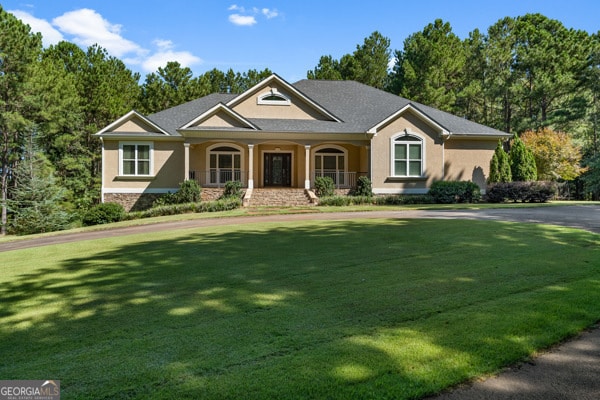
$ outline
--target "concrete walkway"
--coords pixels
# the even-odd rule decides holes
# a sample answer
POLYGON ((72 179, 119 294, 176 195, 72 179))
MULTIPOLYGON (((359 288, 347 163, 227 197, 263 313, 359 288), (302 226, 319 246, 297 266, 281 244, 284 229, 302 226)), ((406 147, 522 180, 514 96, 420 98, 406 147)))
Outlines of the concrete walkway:
MULTIPOLYGON (((501 400, 518 399, 537 400, 562 400, 566 399, 587 400, 600 400, 600 324, 575 338, 558 346, 527 363, 514 366, 497 376, 484 380, 463 385, 450 391, 431 398, 437 400, 473 400, 478 399, 501 400)), ((202 219, 129 227, 79 233, 67 233, 41 238, 26 239, 0 243, 0 252, 70 242, 152 232, 222 225, 305 220, 343 220, 361 218, 395 218, 400 219, 415 218, 472 219, 511 221, 560 225, 578 228, 600 233, 600 206, 568 206, 481 210, 383 211, 347 213, 320 213, 202 219)))

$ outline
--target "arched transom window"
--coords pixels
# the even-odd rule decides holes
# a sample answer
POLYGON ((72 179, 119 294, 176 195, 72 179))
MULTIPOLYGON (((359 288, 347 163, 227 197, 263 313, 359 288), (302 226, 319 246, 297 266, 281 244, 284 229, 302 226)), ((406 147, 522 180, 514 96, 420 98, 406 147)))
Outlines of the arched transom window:
POLYGON ((392 176, 403 177, 420 177, 423 173, 423 166, 424 162, 423 155, 423 139, 415 135, 405 134, 392 139, 392 176))
POLYGON ((257 98, 257 103, 263 105, 290 105, 291 103, 290 99, 286 96, 278 91, 276 88, 272 88, 268 93, 264 93, 257 98))

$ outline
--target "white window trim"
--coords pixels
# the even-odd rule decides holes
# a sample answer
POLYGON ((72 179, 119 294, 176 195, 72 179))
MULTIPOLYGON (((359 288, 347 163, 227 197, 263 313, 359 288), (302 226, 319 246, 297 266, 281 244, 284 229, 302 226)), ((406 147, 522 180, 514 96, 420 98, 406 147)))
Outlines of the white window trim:
POLYGON ((275 88, 273 88, 268 92, 264 93, 258 96, 257 100, 257 104, 262 105, 270 105, 287 106, 291 105, 291 101, 288 97, 281 93, 275 88), (274 96, 282 100, 266 100, 265 98, 269 97, 274 96))
POLYGON ((422 178, 426 170, 426 143, 425 139, 422 135, 406 130, 402 132, 392 136, 390 139, 390 177, 408 179, 422 178), (395 148, 396 140, 406 136, 411 136, 420 139, 421 143, 421 168, 420 175, 395 175, 395 148))
MULTIPOLYGON (((154 142, 149 141, 131 142, 128 141, 124 142, 119 142, 119 177, 154 177, 154 142), (137 146, 149 146, 149 174, 124 174, 123 169, 123 145, 136 145, 136 156, 137 158, 138 151, 137 146)), ((137 169, 137 162, 136 164, 136 171, 137 169)))
MULTIPOLYGON (((233 154, 231 155, 240 154, 240 173, 243 175, 245 171, 245 156, 246 152, 245 149, 238 145, 233 143, 223 142, 219 142, 207 147, 206 152, 206 166, 205 170, 209 175, 211 169, 210 164, 210 158, 211 154, 233 154), (235 149, 240 152, 224 151, 215 151, 213 150, 220 147, 230 147, 235 149)), ((207 182, 210 182, 209 176, 208 174, 207 178, 207 182)))
MULTIPOLYGON (((336 153, 319 153, 319 155, 333 155, 337 156, 342 155, 344 156, 344 168, 343 173, 348 173, 348 150, 341 146, 332 144, 328 145, 326 144, 324 145, 320 145, 316 147, 311 149, 312 157, 312 170, 313 176, 316 172, 316 162, 317 152, 324 149, 331 148, 342 151, 344 154, 336 153)), ((337 169, 337 161, 336 163, 336 171, 337 169)))

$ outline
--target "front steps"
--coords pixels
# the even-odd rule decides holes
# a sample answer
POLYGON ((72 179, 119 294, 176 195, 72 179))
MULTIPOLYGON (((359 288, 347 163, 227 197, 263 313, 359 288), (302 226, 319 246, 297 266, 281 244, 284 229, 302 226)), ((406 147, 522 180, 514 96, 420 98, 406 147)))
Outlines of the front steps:
POLYGON ((256 188, 252 189, 247 189, 243 200, 244 206, 257 207, 264 206, 283 207, 306 206, 310 206, 314 205, 316 201, 316 197, 304 189, 294 188, 256 188))

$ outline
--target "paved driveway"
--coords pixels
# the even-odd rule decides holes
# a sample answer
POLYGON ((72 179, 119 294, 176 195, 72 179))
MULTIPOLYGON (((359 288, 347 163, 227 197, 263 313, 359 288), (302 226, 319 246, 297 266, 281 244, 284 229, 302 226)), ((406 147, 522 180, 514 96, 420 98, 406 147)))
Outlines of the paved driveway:
MULTIPOLYGON (((600 400, 600 326, 596 325, 593 329, 583 333, 577 338, 559 346, 526 364, 514 366, 497 376, 486 380, 462 386, 452 391, 430 398, 437 400, 472 400, 476 399, 503 400, 562 400, 566 399, 581 400, 600 400)), ((301 214, 192 220, 105 230, 73 234, 69 233, 43 238, 25 239, 12 242, 0 243, 0 252, 23 248, 133 234, 208 226, 276 221, 317 220, 336 220, 358 218, 429 218, 494 220, 552 224, 580 228, 600 234, 600 206, 592 205, 586 206, 566 206, 527 208, 479 210, 419 211, 385 211, 346 213, 301 214)))

